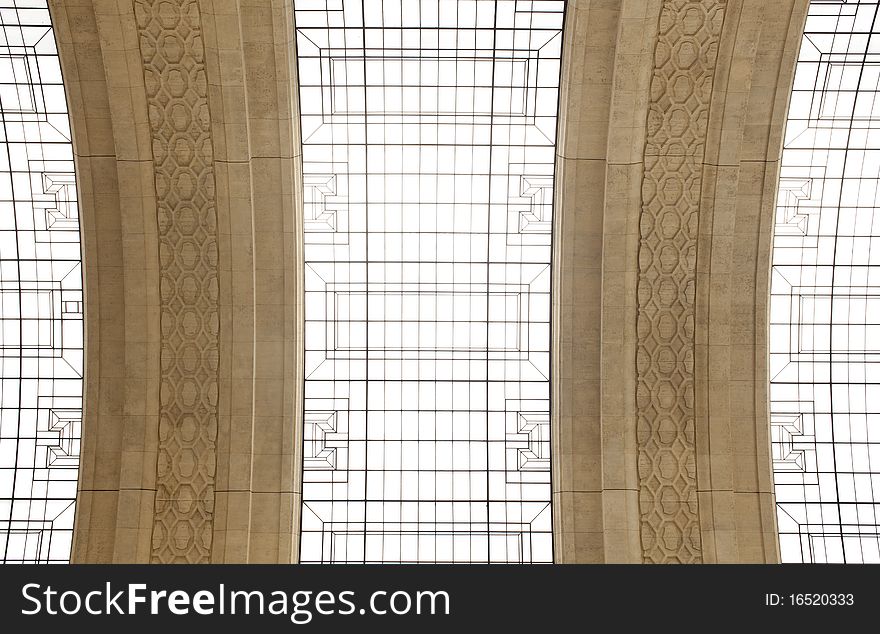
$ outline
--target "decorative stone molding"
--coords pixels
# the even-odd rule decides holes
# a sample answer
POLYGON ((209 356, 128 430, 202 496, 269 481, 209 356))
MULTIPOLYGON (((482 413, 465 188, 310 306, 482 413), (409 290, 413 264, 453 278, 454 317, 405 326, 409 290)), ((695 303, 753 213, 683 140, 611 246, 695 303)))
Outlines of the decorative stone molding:
POLYGON ((666 0, 661 11, 648 114, 640 227, 636 371, 637 377, 639 497, 643 556, 646 561, 691 563, 702 561, 697 499, 694 398, 694 311, 697 244, 704 150, 715 66, 726 0, 666 0))
POLYGON ((161 368, 159 446, 151 560, 160 563, 197 563, 210 561, 212 544, 217 430, 219 335, 217 266, 218 259, 212 141, 205 64, 197 0, 134 0, 144 72, 155 169, 159 238, 161 318, 161 368))

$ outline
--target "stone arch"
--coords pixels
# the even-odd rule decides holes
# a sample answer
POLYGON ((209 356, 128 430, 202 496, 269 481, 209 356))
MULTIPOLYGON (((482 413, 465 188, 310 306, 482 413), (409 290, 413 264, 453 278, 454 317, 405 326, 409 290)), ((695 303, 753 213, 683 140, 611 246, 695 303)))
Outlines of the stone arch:
POLYGON ((82 455, 73 562, 291 562, 297 557, 299 499, 300 337, 299 225, 295 211, 298 192, 298 133, 292 123, 294 75, 290 0, 266 0, 244 3, 208 3, 192 0, 115 2, 51 0, 51 7, 69 99, 82 208, 87 315, 86 381, 82 455), (192 354, 184 340, 195 322, 203 354, 192 354), (173 143, 181 125, 199 147, 173 143), (216 289, 190 289, 188 280, 204 281, 216 289))
POLYGON ((766 3, 749 0, 661 0, 607 3, 584 0, 569 3, 562 87, 555 246, 553 408, 554 531, 557 562, 778 562, 769 446, 766 346, 770 235, 782 134, 807 0, 766 3), (661 216, 670 215, 679 229, 665 236, 661 216), (667 184, 683 194, 667 199, 656 192, 667 184))

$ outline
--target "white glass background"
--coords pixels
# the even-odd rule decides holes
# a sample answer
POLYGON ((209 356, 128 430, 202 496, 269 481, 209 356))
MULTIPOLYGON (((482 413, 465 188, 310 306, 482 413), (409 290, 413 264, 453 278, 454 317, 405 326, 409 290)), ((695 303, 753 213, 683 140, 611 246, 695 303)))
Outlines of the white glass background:
POLYGON ((773 255, 770 340, 772 448, 782 559, 788 562, 880 562, 880 535, 878 529, 880 482, 880 236, 880 105, 880 26, 877 0, 812 1, 797 67, 783 152, 773 255))
POLYGON ((301 559, 305 562, 551 562, 549 440, 550 254, 556 121, 564 2, 497 0, 295 0, 305 192, 306 365, 304 483, 301 559))
POLYGON ((0 449, 0 558, 9 563, 65 562, 69 560, 76 493, 82 408, 83 339, 83 301, 78 213, 72 149, 65 94, 46 0, 0 0, 0 225, 0 449))

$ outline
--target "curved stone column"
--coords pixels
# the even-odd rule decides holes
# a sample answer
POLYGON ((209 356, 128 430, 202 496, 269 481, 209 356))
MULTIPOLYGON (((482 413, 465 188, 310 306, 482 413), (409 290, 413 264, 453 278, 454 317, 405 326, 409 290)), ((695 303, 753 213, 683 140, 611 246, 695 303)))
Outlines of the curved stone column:
POLYGON ((556 560, 562 562, 737 562, 778 560, 769 445, 766 345, 769 255, 778 161, 796 55, 808 0, 787 0, 771 3, 746 0, 688 0, 616 1, 580 0, 569 3, 563 68, 554 246, 553 498, 556 560))
POLYGON ((300 192, 296 119, 291 0, 216 2, 192 0, 53 0, 51 7, 69 99, 81 198, 86 292, 86 383, 82 457, 73 560, 81 562, 291 562, 297 554, 301 401, 301 296, 300 232, 295 211, 300 192))
POLYGON ((114 562, 149 561, 151 552, 159 429, 159 362, 160 340, 159 257, 150 127, 147 114, 143 73, 132 6, 123 14, 115 2, 52 0, 50 4, 69 103, 80 201, 85 291, 85 384, 82 452, 72 558, 74 562, 114 562))

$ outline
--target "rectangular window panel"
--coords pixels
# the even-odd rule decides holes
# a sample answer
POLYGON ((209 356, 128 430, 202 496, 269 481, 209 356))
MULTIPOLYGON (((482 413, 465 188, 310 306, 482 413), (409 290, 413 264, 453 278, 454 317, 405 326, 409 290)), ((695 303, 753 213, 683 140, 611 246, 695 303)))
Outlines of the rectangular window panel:
POLYGON ((306 311, 304 475, 301 557, 302 562, 552 562, 549 442, 550 260, 555 143, 564 2, 499 0, 296 0, 295 9, 303 149, 306 311))

